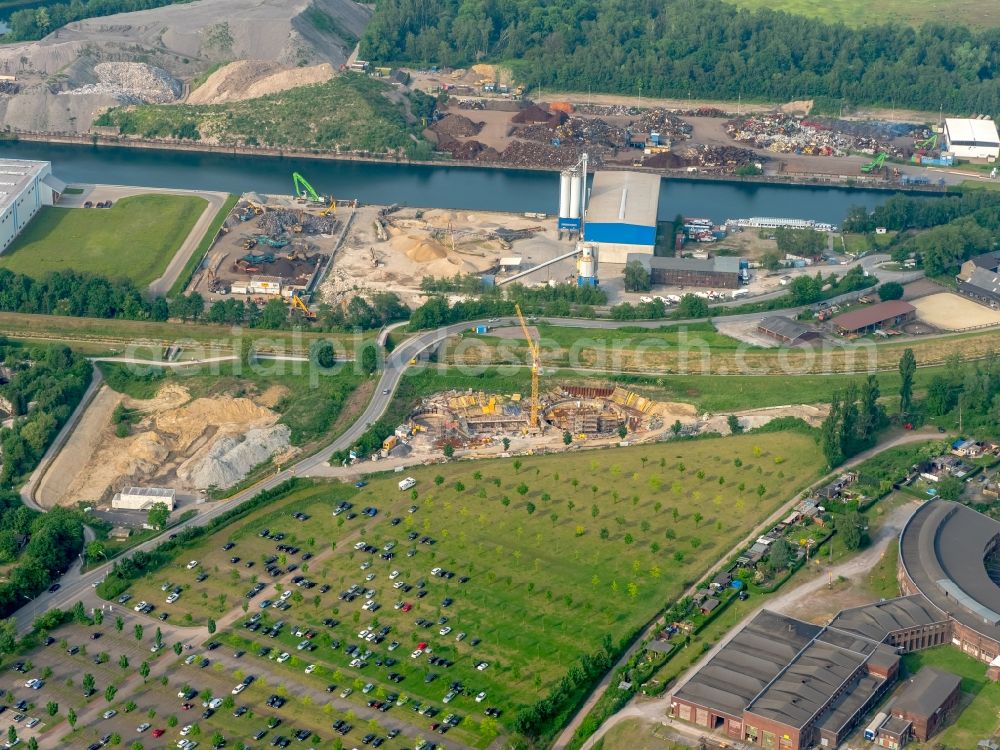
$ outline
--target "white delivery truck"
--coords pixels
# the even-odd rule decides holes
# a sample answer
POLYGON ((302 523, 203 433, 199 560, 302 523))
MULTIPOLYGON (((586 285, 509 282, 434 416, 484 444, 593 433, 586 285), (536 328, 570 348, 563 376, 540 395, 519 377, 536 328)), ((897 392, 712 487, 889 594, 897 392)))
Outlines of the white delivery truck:
POLYGON ((398 484, 400 490, 403 491, 407 490, 415 486, 416 482, 415 478, 409 477, 404 478, 406 479, 401 480, 398 484))

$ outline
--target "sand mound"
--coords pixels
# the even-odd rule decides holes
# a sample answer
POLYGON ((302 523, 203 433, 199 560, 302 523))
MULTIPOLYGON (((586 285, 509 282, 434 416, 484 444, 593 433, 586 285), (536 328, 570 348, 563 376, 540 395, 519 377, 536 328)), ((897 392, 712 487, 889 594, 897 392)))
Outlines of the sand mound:
POLYGON ((429 262, 447 257, 448 252, 444 246, 437 242, 432 240, 425 240, 417 244, 406 252, 407 257, 416 262, 429 262))
POLYGON ((109 417, 105 417, 103 431, 92 443, 97 445, 56 502, 95 501, 106 500, 123 486, 131 484, 166 486, 185 491, 230 486, 244 477, 259 463, 289 447, 288 427, 276 425, 279 415, 267 407, 280 401, 288 390, 282 386, 271 387, 257 400, 226 395, 191 399, 189 390, 172 382, 160 389, 154 398, 145 400, 123 399, 124 405, 145 415, 133 428, 131 436, 116 438, 109 417))
POLYGON ((305 67, 285 68, 273 61, 259 60, 240 60, 224 66, 210 75, 203 84, 189 95, 187 104, 212 104, 256 98, 301 86, 328 81, 334 74, 334 68, 328 63, 305 67))

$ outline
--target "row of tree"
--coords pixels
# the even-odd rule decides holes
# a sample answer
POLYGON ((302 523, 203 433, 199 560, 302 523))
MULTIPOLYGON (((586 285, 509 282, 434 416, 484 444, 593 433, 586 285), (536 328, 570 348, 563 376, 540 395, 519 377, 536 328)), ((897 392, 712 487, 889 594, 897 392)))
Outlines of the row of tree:
POLYGON ((872 374, 859 386, 853 382, 842 391, 835 391, 832 397, 830 411, 820 429, 820 444, 830 467, 838 466, 846 459, 874 445, 878 431, 888 423, 883 407, 878 402, 880 391, 876 376, 872 374))
POLYGON ((994 112, 1000 109, 1000 29, 973 30, 956 24, 928 23, 918 30, 895 22, 853 28, 765 9, 752 11, 718 0, 693 3, 680 0, 563 0, 540 5, 534 0, 380 0, 362 39, 361 53, 367 60, 420 62, 459 67, 485 61, 506 62, 524 84, 550 89, 696 98, 751 98, 777 102, 810 97, 830 107, 835 103, 891 105, 962 112, 994 112), (710 34, 691 33, 695 29, 710 30, 710 34))
MULTIPOLYGON (((0 268, 0 311, 26 313, 115 319, 165 321, 171 318, 279 330, 295 324, 311 325, 301 312, 289 309, 283 301, 275 298, 259 306, 255 301, 232 298, 217 301, 207 308, 204 298, 197 292, 168 299, 160 296, 147 299, 131 281, 126 279, 113 280, 75 271, 56 272, 39 279, 0 268)), ((320 305, 314 326, 326 331, 364 329, 376 329, 390 322, 408 318, 409 310, 394 293, 375 293, 369 300, 356 295, 344 306, 320 305)))
POLYGON ((558 284, 553 286, 529 287, 515 283, 500 289, 489 290, 477 298, 449 303, 442 296, 433 296, 410 314, 410 328, 414 330, 431 329, 458 322, 496 316, 509 316, 515 314, 515 304, 519 304, 526 314, 564 316, 595 317, 593 306, 607 303, 607 294, 598 287, 581 287, 571 284, 558 284))

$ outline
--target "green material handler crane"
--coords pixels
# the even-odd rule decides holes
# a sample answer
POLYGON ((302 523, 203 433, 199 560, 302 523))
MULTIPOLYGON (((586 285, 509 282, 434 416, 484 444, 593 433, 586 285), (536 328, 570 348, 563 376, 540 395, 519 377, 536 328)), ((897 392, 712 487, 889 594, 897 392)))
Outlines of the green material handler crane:
POLYGON ((884 151, 877 155, 873 161, 861 167, 861 172, 867 174, 879 169, 884 165, 887 155, 884 151))
POLYGON ((295 197, 299 199, 303 199, 313 203, 325 203, 324 199, 320 196, 317 193, 305 178, 297 171, 292 174, 293 180, 293 189, 295 197))

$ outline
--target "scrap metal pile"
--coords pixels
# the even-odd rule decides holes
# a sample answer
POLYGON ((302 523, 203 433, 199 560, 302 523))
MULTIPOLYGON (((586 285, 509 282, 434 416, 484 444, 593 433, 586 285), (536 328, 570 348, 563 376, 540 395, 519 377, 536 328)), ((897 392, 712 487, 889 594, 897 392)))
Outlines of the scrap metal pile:
POLYGON ((761 162, 762 158, 751 150, 737 147, 700 145, 686 147, 676 151, 650 155, 644 158, 642 162, 643 166, 655 168, 676 168, 697 167, 699 171, 722 174, 734 172, 739 167, 761 162))
POLYGON ((811 155, 843 156, 852 151, 871 153, 885 152, 893 156, 903 155, 904 149, 892 141, 915 130, 918 126, 898 123, 859 122, 822 118, 804 119, 782 114, 765 114, 732 120, 726 124, 727 131, 734 140, 757 148, 779 153, 791 153, 811 155))
POLYGON ((268 236, 277 237, 287 232, 313 234, 331 234, 337 226, 337 220, 331 217, 317 216, 304 211, 297 211, 282 209, 269 209, 258 218, 257 225, 268 236))
POLYGON ((611 149, 624 147, 628 140, 628 131, 624 128, 614 126, 599 118, 588 118, 572 117, 562 124, 554 127, 544 124, 532 124, 518 129, 516 134, 518 138, 535 141, 550 142, 554 145, 560 145, 564 142, 572 142, 611 149))

